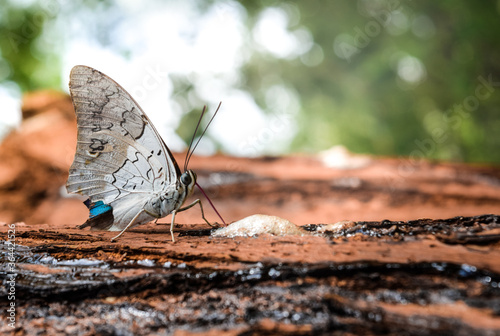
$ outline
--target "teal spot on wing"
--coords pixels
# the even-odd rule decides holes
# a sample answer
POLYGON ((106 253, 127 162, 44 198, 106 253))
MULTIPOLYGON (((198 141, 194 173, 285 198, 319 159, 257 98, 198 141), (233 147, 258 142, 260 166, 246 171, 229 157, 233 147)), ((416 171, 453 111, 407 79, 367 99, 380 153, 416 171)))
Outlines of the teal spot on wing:
POLYGON ((83 203, 88 207, 90 211, 89 218, 92 218, 112 210, 112 208, 110 205, 106 204, 102 201, 98 201, 94 203, 91 203, 87 201, 83 203))

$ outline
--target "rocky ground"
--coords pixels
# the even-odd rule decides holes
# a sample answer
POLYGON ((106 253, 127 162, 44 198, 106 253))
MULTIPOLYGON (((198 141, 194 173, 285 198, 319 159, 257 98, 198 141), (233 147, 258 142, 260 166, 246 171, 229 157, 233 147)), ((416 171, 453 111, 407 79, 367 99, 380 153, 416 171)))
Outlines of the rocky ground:
MULTIPOLYGON (((14 334, 134 335, 166 334, 269 335, 337 334, 342 335, 500 335, 500 215, 500 170, 496 167, 429 162, 418 159, 376 158, 352 154, 340 148, 315 156, 272 157, 252 159, 221 156, 193 157, 190 167, 198 173, 199 181, 228 223, 258 213, 286 218, 300 227, 295 233, 281 236, 264 233, 248 237, 213 237, 213 230, 202 222, 198 207, 177 215, 176 242, 171 243, 168 218, 132 229, 116 242, 109 241, 115 233, 80 230, 75 227, 84 222, 89 212, 79 199, 65 197, 62 190, 75 146, 76 132, 70 101, 64 95, 44 92, 27 97, 24 104, 22 127, 8 136, 0 146, 0 232, 2 255, 0 301, 4 308, 15 302, 15 328, 10 328, 6 309, 2 308, 0 330, 14 334), (9 265, 11 255, 16 258, 13 270, 9 265), (16 299, 8 300, 13 287, 16 299), (15 237, 9 237, 8 229, 15 230, 15 237), (9 281, 15 273, 15 287, 9 281)), ((209 221, 219 220, 204 200, 209 221)), ((175 154, 181 162, 184 154, 175 154)))

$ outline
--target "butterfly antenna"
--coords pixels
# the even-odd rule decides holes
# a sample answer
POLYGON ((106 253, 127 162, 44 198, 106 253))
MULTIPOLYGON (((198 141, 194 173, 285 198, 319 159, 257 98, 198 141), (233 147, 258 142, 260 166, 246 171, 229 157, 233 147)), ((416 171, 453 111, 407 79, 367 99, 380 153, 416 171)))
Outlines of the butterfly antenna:
POLYGON ((200 190, 204 196, 208 201, 214 210, 221 220, 226 227, 227 225, 222 217, 215 207, 214 205, 208 196, 205 192, 197 182, 195 182, 196 185, 200 190))
MULTIPOLYGON (((196 143, 193 147, 191 151, 187 153, 185 164, 185 171, 187 168, 187 166, 191 157, 207 130, 213 120, 218 112, 222 103, 223 102, 220 102, 214 114, 210 120, 196 143)), ((205 106, 197 126, 195 130, 195 133, 191 142, 193 142, 194 138, 202 117, 205 111, 205 106)), ((191 149, 191 144, 190 147, 191 149)))
MULTIPOLYGON (((190 142, 186 155, 184 166, 184 171, 188 170, 187 169, 188 161, 189 161, 188 157, 190 157, 190 152, 198 129, 201 123, 201 121, 206 110, 206 106, 204 106, 197 124, 195 129, 193 133, 193 136, 190 142)), ((194 152, 194 149, 193 150, 194 152)))

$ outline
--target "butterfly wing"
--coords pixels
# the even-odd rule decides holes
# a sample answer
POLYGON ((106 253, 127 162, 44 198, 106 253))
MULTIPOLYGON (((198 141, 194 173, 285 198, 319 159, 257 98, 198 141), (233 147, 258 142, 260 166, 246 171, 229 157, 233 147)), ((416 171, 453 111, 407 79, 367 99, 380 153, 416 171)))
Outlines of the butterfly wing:
MULTIPOLYGON (((149 119, 132 97, 116 82, 104 74, 92 68, 80 65, 73 68, 70 75, 70 90, 77 118, 78 134, 76 153, 67 182, 67 192, 88 196, 89 200, 90 217, 84 225, 99 229, 122 230, 136 214, 142 210, 146 201, 164 188, 165 184, 175 184, 181 173, 174 158, 149 119)), ((149 214, 143 213, 136 223, 141 224, 154 218, 149 214)))

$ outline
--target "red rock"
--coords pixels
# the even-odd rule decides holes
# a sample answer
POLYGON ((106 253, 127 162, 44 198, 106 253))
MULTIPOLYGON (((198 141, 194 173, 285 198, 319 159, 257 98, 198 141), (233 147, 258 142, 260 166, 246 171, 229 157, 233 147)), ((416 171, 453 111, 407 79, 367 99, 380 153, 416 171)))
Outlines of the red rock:
MULTIPOLYGON (((497 167, 451 163, 411 162, 405 159, 364 157, 354 165, 349 161, 358 156, 336 150, 334 155, 343 155, 342 169, 327 167, 319 156, 290 156, 278 158, 234 158, 221 155, 191 158, 191 168, 197 172, 200 182, 228 223, 258 213, 285 218, 310 234, 281 236, 262 234, 255 237, 212 237, 197 208, 178 214, 175 244, 170 239, 170 217, 131 229, 114 244, 109 241, 117 233, 80 230, 75 227, 86 219, 88 212, 80 200, 65 198, 62 192, 76 142, 76 130, 68 97, 53 95, 45 99, 42 95, 25 101, 26 119, 20 129, 10 134, 0 146, 0 222, 26 221, 15 225, 18 263, 18 326, 21 334, 66 332, 76 334, 228 334, 343 334, 458 334, 491 335, 500 333, 498 302, 500 298, 500 217, 484 213, 497 213, 500 205, 500 174, 497 167), (97 264, 88 266, 88 260, 96 260, 97 264)), ((213 222, 218 218, 205 202, 207 218, 213 222)), ((7 238, 9 225, 0 225, 0 235, 7 238)), ((182 162, 183 154, 174 154, 182 162)), ((203 198, 199 191, 193 196, 203 198)))

